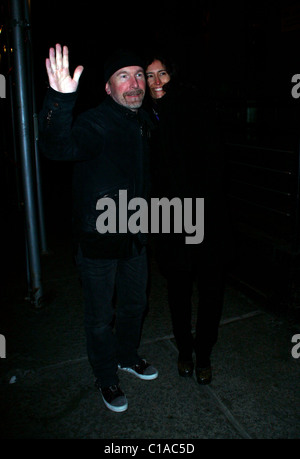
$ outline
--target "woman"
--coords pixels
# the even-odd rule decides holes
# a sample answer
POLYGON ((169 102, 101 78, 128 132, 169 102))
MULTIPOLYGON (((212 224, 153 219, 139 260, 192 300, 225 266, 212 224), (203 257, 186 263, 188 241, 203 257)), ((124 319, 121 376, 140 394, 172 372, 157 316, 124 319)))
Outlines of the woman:
POLYGON ((150 58, 146 67, 146 75, 149 94, 148 109, 156 125, 156 129, 152 137, 152 158, 151 162, 153 186, 153 196, 170 198, 177 197, 204 197, 205 216, 204 221, 205 230, 204 241, 197 245, 185 245, 185 234, 161 234, 156 239, 156 252, 159 265, 167 280, 168 296, 174 335, 179 352, 178 361, 178 371, 181 376, 192 376, 194 367, 193 356, 194 350, 196 355, 196 376, 199 384, 209 384, 212 378, 211 353, 217 339, 223 301, 224 285, 224 244, 226 236, 224 232, 224 214, 222 186, 222 172, 221 150, 217 140, 215 127, 214 112, 198 91, 186 85, 179 83, 174 66, 165 58, 157 55, 150 58), (193 339, 191 328, 191 299, 194 279, 197 283, 199 298, 195 339, 193 339))

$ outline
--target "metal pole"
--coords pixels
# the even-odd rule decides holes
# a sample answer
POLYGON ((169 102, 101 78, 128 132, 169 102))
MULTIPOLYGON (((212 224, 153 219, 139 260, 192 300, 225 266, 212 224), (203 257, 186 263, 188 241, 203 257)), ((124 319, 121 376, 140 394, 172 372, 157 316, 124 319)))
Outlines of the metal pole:
POLYGON ((44 210, 42 188, 42 183, 40 161, 40 156, 38 146, 38 116, 36 106, 36 104, 34 74, 32 51, 32 41, 30 23, 30 16, 28 0, 24 0, 25 17, 27 29, 27 50, 28 64, 29 84, 29 91, 32 101, 33 130, 34 140, 35 163, 36 183, 38 213, 40 241, 40 246, 42 254, 48 254, 45 225, 44 210))
POLYGON ((26 69, 26 56, 24 50, 24 23, 23 12, 21 6, 21 0, 11 0, 12 21, 13 33, 14 63, 16 102, 16 116, 19 139, 24 196, 25 220, 28 248, 28 253, 31 276, 32 304, 36 307, 40 307, 43 296, 43 291, 41 279, 41 265, 39 247, 38 229, 35 202, 35 182, 32 167, 32 144, 30 135, 32 124, 32 120, 29 114, 29 104, 26 79, 27 74, 26 69))
POLYGON ((11 110, 12 133, 13 155, 14 159, 15 173, 16 180, 15 180, 17 192, 17 198, 18 210, 21 211, 22 209, 22 202, 20 186, 20 175, 18 167, 17 153, 16 138, 16 134, 15 119, 14 108, 13 85, 12 76, 10 72, 8 79, 9 85, 10 102, 11 110))

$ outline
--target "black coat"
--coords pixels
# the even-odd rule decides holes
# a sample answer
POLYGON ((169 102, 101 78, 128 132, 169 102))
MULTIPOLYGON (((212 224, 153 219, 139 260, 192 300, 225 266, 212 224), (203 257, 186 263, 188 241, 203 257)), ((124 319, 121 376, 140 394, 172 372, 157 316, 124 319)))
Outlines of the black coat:
POLYGON ((186 245, 185 240, 185 235, 171 234, 163 234, 155 237, 158 260, 163 271, 170 269, 193 269, 201 261, 203 252, 225 262, 230 258, 232 251, 232 241, 229 229, 229 223, 224 184, 224 158, 222 145, 220 139, 215 107, 207 98, 191 87, 168 84, 166 95, 146 106, 156 125, 156 129, 151 139, 151 166, 153 187, 152 195, 156 197, 181 197, 204 198, 204 239, 202 243, 197 245, 186 245))
POLYGON ((77 96, 76 93, 62 94, 50 88, 47 93, 42 110, 39 117, 39 141, 42 152, 51 160, 74 161, 73 178, 73 223, 75 244, 80 244, 84 256, 95 258, 121 258, 130 256, 132 248, 132 239, 136 239, 137 245, 141 246, 146 243, 144 235, 138 234, 134 236, 128 232, 120 234, 109 233, 101 234, 96 230, 96 220, 100 213, 96 208, 97 201, 104 196, 113 198, 116 202, 118 211, 118 198, 119 190, 127 190, 127 201, 134 197, 140 197, 147 198, 149 191, 149 168, 147 152, 147 134, 149 123, 149 118, 146 112, 140 110, 136 113, 118 104, 109 96, 97 107, 89 110, 73 119, 73 111, 77 96))

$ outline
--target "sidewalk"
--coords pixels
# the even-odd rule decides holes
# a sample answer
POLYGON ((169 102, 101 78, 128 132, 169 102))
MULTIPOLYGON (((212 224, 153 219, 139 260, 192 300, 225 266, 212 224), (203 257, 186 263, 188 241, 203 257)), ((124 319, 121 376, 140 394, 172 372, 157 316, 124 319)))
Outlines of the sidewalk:
POLYGON ((226 290, 225 302, 218 342, 213 355, 213 382, 208 386, 199 386, 195 378, 183 379, 177 373, 177 350, 173 339, 164 281, 153 262, 151 268, 151 285, 148 314, 145 320, 140 351, 159 371, 159 378, 153 381, 142 381, 127 373, 120 373, 121 384, 130 404, 125 413, 113 413, 105 407, 100 395, 94 388, 93 377, 86 355, 81 291, 75 267, 72 263, 68 241, 61 240, 53 245, 53 253, 43 258, 43 274, 45 290, 51 295, 45 307, 38 311, 32 310, 23 298, 26 289, 23 278, 25 272, 16 272, 7 285, 4 308, 5 313, 4 326, 7 350, 6 359, 1 359, 1 396, 0 437, 4 439, 113 439, 117 445, 118 439, 169 439, 173 440, 218 439, 294 439, 300 437, 300 359, 292 358, 292 336, 300 333, 300 325, 287 316, 270 313, 260 301, 247 296, 228 282, 226 290))

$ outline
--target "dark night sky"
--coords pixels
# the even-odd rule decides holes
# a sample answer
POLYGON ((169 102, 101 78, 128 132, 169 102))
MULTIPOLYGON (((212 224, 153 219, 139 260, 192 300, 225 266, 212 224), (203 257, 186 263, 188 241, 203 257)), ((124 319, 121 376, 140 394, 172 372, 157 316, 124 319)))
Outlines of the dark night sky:
POLYGON ((70 67, 80 64, 84 65, 85 70, 81 80, 81 87, 95 88, 102 77, 103 60, 116 48, 123 47, 135 49, 139 54, 144 54, 148 48, 159 46, 176 55, 177 59, 182 62, 187 74, 189 70, 191 61, 191 54, 201 55, 202 49, 202 11, 208 2, 194 2, 187 8, 172 2, 160 2, 159 5, 151 4, 112 2, 108 4, 101 2, 99 7, 96 2, 48 1, 31 0, 33 42, 37 74, 45 79, 44 60, 48 53, 48 49, 57 42, 68 45, 70 50, 70 67))
MULTIPOLYGON (((185 2, 166 1, 138 3, 110 2, 76 2, 68 0, 31 0, 31 26, 33 42, 36 95, 38 110, 41 106, 48 82, 45 67, 45 59, 51 46, 58 42, 69 46, 70 54, 70 68, 72 72, 77 65, 82 64, 85 68, 80 81, 79 105, 84 109, 96 104, 104 97, 103 64, 107 56, 116 48, 123 47, 135 49, 139 54, 146 55, 150 48, 160 49, 174 56, 179 66, 181 77, 199 86, 210 86, 218 100, 262 100, 267 104, 276 104, 283 100, 293 105, 297 102, 290 97, 292 75, 299 73, 298 44, 300 40, 300 0, 242 0, 238 1, 204 0, 185 2), (282 21, 295 24, 294 30, 283 30, 282 21)), ((0 73, 6 73, 6 69, 2 69, 0 73)))
POLYGON ((289 93, 291 75, 298 73, 297 44, 299 40, 299 30, 295 32, 281 33, 282 12, 289 4, 300 3, 292 1, 268 0, 260 1, 242 0, 238 2, 211 0, 187 2, 148 2, 142 3, 104 2, 80 2, 49 0, 31 0, 33 42, 35 57, 35 65, 39 79, 37 83, 37 90, 42 92, 47 83, 44 61, 50 47, 57 42, 68 45, 70 50, 70 65, 72 70, 79 63, 86 67, 81 79, 81 90, 86 96, 87 105, 96 98, 103 95, 102 81, 103 61, 115 48, 122 47, 133 48, 141 54, 145 54, 148 48, 159 47, 174 55, 180 66, 182 76, 196 84, 204 77, 205 81, 214 82, 220 91, 227 89, 229 96, 231 91, 248 91, 248 97, 261 96, 271 99, 289 93), (210 12, 208 24, 204 25, 206 10, 210 12), (257 85, 251 84, 257 80, 257 85))

